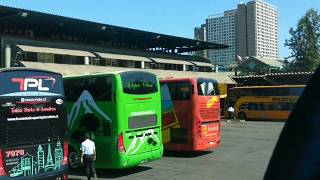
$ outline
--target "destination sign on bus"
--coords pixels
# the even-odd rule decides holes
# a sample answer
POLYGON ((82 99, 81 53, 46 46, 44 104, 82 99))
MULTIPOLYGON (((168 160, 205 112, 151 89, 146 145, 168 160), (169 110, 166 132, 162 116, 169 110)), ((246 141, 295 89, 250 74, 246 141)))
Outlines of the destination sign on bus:
POLYGON ((147 94, 157 92, 157 80, 155 76, 153 74, 145 72, 134 73, 130 72, 124 72, 120 74, 122 82, 124 92, 130 94, 147 94))
POLYGON ((154 84, 155 83, 149 82, 143 80, 139 82, 129 82, 127 86, 128 88, 134 90, 140 88, 153 88, 154 84))

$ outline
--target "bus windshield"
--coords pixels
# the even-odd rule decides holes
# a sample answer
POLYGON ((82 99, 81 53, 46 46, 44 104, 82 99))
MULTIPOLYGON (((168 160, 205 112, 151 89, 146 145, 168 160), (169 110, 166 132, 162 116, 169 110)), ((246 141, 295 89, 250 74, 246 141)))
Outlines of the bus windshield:
POLYGON ((218 87, 218 83, 217 82, 212 80, 199 78, 197 81, 198 93, 199 96, 214 96, 219 95, 218 87))
POLYGON ((122 79, 123 92, 129 94, 147 94, 154 93, 158 91, 157 82, 156 76, 155 76, 152 74, 145 72, 138 72, 140 73, 134 72, 122 72, 121 74, 120 72, 121 81, 122 79))

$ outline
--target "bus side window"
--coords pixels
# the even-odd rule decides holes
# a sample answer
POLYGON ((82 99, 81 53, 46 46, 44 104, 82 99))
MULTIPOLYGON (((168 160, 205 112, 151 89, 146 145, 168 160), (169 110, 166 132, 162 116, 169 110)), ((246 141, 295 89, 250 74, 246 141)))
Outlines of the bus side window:
POLYGON ((270 104, 269 105, 269 110, 275 110, 274 104, 272 103, 270 104))
POLYGON ((93 97, 95 101, 111 101, 112 93, 112 78, 110 77, 92 77, 88 79, 88 91, 90 92, 93 97))
POLYGON ((300 96, 304 89, 303 87, 297 87, 295 88, 290 88, 290 95, 293 96, 300 96))
POLYGON ((259 110, 259 104, 255 103, 253 103, 252 106, 253 110, 259 110))
POLYGON ((81 94, 85 89, 84 90, 85 84, 85 80, 77 79, 67 79, 69 80, 65 80, 64 83, 65 94, 67 99, 67 101, 74 102, 72 101, 77 101, 81 94))
POLYGON ((276 103, 275 106, 275 110, 282 110, 282 104, 280 103, 276 103))
POLYGON ((199 82, 197 83, 198 91, 198 95, 201 95, 199 96, 204 95, 205 95, 206 82, 199 82))
POLYGON ((117 94, 115 90, 113 93, 112 91, 112 102, 115 103, 117 102, 117 94))
POLYGON ((257 104, 257 110, 263 110, 263 105, 264 104, 261 103, 257 104))
POLYGON ((178 83, 168 83, 166 84, 168 87, 170 94, 172 100, 188 100, 190 99, 190 95, 191 91, 190 87, 193 87, 187 82, 180 82, 178 83))
POLYGON ((207 95, 213 95, 214 96, 219 95, 218 84, 213 82, 208 82, 207 87, 208 91, 207 89, 207 95))
POLYGON ((244 110, 248 108, 248 105, 246 104, 241 104, 239 109, 242 110, 244 110))
POLYGON ((111 123, 104 121, 103 122, 103 135, 106 136, 110 136, 111 134, 111 123))
POLYGON ((106 93, 105 91, 105 96, 107 101, 111 101, 112 99, 112 78, 110 77, 106 77, 106 79, 104 79, 105 83, 106 83, 105 89, 106 93))
POLYGON ((194 89, 194 85, 192 85, 194 84, 190 85, 191 90, 191 94, 194 94, 195 90, 194 89))
POLYGON ((178 83, 176 89, 176 96, 177 94, 176 100, 189 100, 190 98, 190 84, 186 82, 180 82, 182 83, 178 83))
POLYGON ((257 104, 255 103, 251 103, 248 105, 248 109, 251 110, 257 110, 257 104))
POLYGON ((293 110, 295 106, 295 103, 289 103, 289 110, 293 110))
POLYGON ((282 105, 281 110, 289 110, 290 108, 290 104, 288 103, 281 103, 282 105))
POLYGON ((167 83, 170 94, 172 100, 176 100, 176 95, 177 97, 176 93, 177 95, 176 90, 176 85, 173 83, 168 83, 168 85, 167 83))
POLYGON ((270 108, 270 103, 264 103, 263 106, 263 110, 269 110, 270 108))

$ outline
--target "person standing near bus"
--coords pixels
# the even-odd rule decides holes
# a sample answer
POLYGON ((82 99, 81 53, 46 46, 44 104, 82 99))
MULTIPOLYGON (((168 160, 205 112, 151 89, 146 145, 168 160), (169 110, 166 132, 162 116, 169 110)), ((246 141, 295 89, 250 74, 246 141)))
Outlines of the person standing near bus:
POLYGON ((93 175, 94 179, 97 179, 97 177, 95 169, 94 162, 96 159, 96 153, 95 144, 94 142, 90 140, 90 136, 89 133, 86 133, 85 136, 85 142, 84 140, 81 144, 80 151, 81 149, 81 163, 84 163, 84 168, 85 166, 86 173, 88 180, 92 179, 91 178, 91 172, 93 175))
POLYGON ((230 106, 227 111, 228 111, 229 115, 229 118, 232 119, 234 118, 234 114, 235 110, 232 106, 230 106))

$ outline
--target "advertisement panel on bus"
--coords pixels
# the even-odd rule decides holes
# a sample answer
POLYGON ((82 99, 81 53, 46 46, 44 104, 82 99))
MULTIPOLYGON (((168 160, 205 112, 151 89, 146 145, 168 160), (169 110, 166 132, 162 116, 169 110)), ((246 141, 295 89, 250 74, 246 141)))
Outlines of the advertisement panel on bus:
POLYGON ((66 138, 66 115, 65 102, 62 79, 60 74, 45 71, 26 69, 16 69, 12 70, 0 71, 0 131, 0 140, 1 146, 0 151, 0 179, 6 177, 21 179, 29 179, 42 178, 46 179, 55 177, 66 178, 68 148, 66 138))

